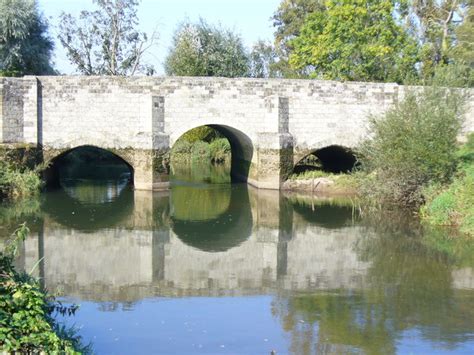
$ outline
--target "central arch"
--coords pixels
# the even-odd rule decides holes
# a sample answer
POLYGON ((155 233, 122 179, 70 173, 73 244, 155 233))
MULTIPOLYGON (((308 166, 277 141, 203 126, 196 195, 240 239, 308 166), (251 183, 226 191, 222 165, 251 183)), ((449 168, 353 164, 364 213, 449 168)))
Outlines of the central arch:
POLYGON ((230 174, 233 182, 248 182, 249 178, 251 179, 255 173, 252 170, 252 160, 254 156, 254 145, 252 139, 245 133, 241 130, 227 125, 217 124, 200 124, 187 127, 172 135, 174 138, 172 144, 174 145, 178 140, 181 137, 186 133, 198 127, 207 126, 216 130, 229 141, 231 148, 231 169, 230 174))

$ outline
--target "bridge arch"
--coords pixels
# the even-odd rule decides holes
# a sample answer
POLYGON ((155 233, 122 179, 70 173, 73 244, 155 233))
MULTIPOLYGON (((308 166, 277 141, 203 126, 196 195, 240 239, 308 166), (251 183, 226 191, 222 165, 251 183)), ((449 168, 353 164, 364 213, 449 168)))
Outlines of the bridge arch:
POLYGON ((97 157, 102 154, 105 154, 113 157, 125 165, 130 173, 129 183, 134 184, 134 174, 135 170, 133 164, 132 165, 133 159, 132 152, 128 152, 125 150, 113 149, 109 149, 87 144, 88 145, 81 145, 70 148, 58 149, 43 151, 43 160, 47 167, 43 174, 43 178, 47 186, 55 188, 56 187, 60 187, 60 170, 61 166, 67 163, 67 158, 69 154, 83 150, 88 150, 96 153, 97 157))
POLYGON ((174 145, 178 139, 191 130, 199 127, 206 126, 213 128, 225 137, 229 141, 231 148, 231 178, 235 181, 240 181, 247 182, 252 176, 252 161, 254 158, 254 140, 243 130, 226 125, 209 123, 211 124, 200 124, 192 123, 178 129, 171 135, 170 144, 171 152, 174 145))
POLYGON ((337 144, 330 144, 316 149, 301 151, 294 156, 294 167, 293 169, 294 173, 300 173, 306 170, 319 170, 330 173, 347 173, 352 171, 357 165, 357 159, 355 151, 353 149, 337 144))

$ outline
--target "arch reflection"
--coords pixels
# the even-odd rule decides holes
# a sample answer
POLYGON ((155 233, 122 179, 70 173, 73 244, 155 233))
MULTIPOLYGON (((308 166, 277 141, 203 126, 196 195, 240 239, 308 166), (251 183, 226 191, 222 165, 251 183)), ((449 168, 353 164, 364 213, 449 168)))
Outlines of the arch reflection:
POLYGON ((183 186, 174 186, 171 194, 172 208, 171 218, 173 231, 179 239, 188 245, 201 250, 211 252, 218 252, 228 250, 239 245, 251 236, 253 222, 247 186, 243 185, 221 186, 203 188, 183 186))

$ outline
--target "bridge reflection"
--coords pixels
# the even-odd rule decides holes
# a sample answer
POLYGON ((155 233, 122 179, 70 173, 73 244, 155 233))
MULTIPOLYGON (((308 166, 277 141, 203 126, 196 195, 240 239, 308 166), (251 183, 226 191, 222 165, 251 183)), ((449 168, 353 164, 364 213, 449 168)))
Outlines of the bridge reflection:
MULTIPOLYGON (((344 214, 345 226, 335 229, 317 223, 309 224, 304 221, 311 217, 295 212, 292 204, 277 192, 248 189, 245 185, 221 191, 231 198, 220 212, 196 219, 172 211, 180 207, 172 205, 179 200, 167 194, 158 195, 147 192, 132 192, 133 203, 120 204, 124 210, 118 222, 108 227, 89 229, 79 228, 68 219, 58 215, 59 211, 46 208, 43 223, 37 234, 30 237, 25 241, 24 267, 29 270, 39 259, 45 258, 39 270, 48 290, 61 290, 82 299, 98 300, 133 301, 156 295, 236 295, 269 293, 278 290, 307 290, 341 288, 363 288, 366 281, 365 276, 370 263, 359 259, 354 246, 359 238, 366 233, 364 228, 351 223, 350 215, 344 214)), ((318 215, 318 206, 312 214, 318 215)), ((87 212, 76 210, 79 214, 87 212)))

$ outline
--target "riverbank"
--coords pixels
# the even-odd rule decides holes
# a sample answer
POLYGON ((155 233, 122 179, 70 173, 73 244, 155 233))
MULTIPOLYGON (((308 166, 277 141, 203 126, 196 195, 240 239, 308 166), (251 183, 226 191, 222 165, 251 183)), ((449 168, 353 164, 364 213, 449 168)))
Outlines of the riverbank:
POLYGON ((461 146, 457 152, 458 166, 456 173, 451 181, 447 184, 442 185, 438 184, 430 185, 425 191, 426 201, 420 210, 420 215, 425 222, 431 225, 445 226, 458 229, 464 235, 474 238, 474 135, 470 135, 466 143, 461 146))
POLYGON ((308 171, 298 174, 293 174, 283 183, 282 190, 310 194, 319 194, 333 196, 348 196, 346 197, 356 196, 358 192, 357 189, 358 184, 355 175, 349 174, 332 174, 315 170, 317 171, 308 171))
POLYGON ((79 354, 90 353, 90 348, 81 344, 81 337, 77 335, 73 328, 66 328, 55 321, 54 314, 73 315, 78 306, 64 307, 45 291, 39 281, 25 272, 18 272, 14 266, 14 262, 19 248, 19 244, 23 242, 28 232, 27 228, 23 225, 16 231, 11 239, 6 244, 0 254, 0 350, 9 353, 56 353, 79 354))

